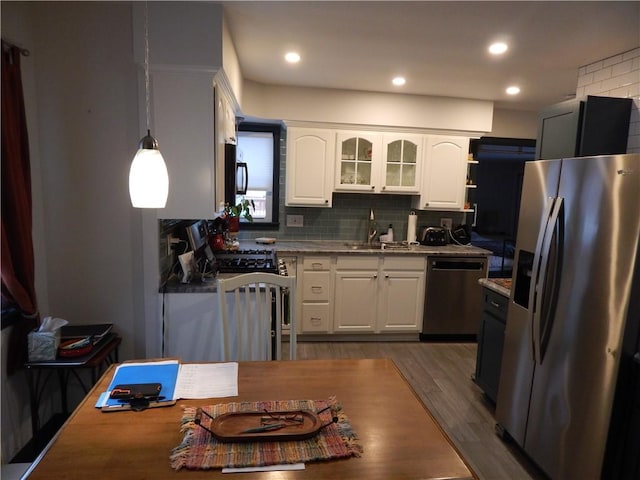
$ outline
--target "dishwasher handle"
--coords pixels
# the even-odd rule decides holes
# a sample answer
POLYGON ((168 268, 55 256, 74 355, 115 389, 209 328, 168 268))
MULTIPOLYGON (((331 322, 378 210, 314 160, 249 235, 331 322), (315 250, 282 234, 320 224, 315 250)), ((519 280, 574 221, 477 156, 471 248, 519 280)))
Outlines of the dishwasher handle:
POLYGON ((452 260, 433 260, 431 264, 431 270, 457 270, 476 271, 480 271, 484 270, 486 262, 480 261, 474 261, 452 260))

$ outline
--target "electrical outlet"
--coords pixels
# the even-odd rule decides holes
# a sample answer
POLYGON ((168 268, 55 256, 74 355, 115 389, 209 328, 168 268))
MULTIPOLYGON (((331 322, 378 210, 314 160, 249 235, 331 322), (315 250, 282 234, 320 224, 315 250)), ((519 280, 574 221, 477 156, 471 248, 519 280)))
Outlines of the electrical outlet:
POLYGON ((289 227, 303 227, 304 222, 303 219, 304 219, 303 215, 287 215, 286 218, 286 226, 289 227))
POLYGON ((453 229, 452 228, 452 218, 441 218, 440 221, 441 226, 449 230, 453 229))

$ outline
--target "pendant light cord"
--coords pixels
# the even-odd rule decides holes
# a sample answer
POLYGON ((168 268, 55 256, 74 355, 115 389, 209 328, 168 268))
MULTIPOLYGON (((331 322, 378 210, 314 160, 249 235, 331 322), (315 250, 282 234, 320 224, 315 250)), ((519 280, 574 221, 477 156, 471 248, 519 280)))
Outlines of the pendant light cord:
POLYGON ((146 122, 147 130, 149 133, 150 127, 150 95, 149 88, 150 84, 149 75, 149 40, 148 17, 148 2, 145 1, 145 49, 144 61, 145 79, 145 89, 146 111, 146 122))

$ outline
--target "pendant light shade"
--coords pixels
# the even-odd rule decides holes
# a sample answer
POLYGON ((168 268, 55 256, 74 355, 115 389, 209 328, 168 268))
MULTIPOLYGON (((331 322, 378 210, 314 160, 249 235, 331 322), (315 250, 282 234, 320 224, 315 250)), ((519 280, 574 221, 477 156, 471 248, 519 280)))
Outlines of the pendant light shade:
POLYGON ((133 207, 140 208, 164 208, 167 202, 169 182, 168 173, 164 159, 158 148, 158 144, 155 138, 151 136, 149 127, 150 122, 149 73, 149 50, 148 5, 145 1, 144 29, 145 53, 144 63, 147 135, 140 140, 137 152, 132 161, 129 174, 129 192, 133 207))
POLYGON ((133 207, 140 208, 164 208, 167 202, 169 181, 167 169, 161 153, 158 148, 157 141, 151 135, 148 129, 147 135, 140 140, 139 144, 139 148, 132 162, 129 175, 129 188, 130 196, 133 207))

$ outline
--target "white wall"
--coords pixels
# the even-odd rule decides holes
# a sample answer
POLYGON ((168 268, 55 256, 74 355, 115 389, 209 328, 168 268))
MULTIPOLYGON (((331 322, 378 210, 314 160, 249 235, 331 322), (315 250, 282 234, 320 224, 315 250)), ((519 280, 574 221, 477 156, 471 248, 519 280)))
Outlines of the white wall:
MULTIPOLYGON (((33 183, 34 219, 33 229, 36 264, 36 287, 41 315, 53 314, 75 323, 113 322, 123 337, 120 359, 129 359, 144 351, 145 335, 135 336, 136 325, 141 317, 136 314, 136 288, 140 284, 141 214, 130 206, 128 194, 128 169, 138 141, 138 98, 136 72, 132 50, 131 4, 122 2, 59 2, 2 2, 2 35, 29 49, 32 55, 23 60, 23 76, 30 142, 33 183)), ((2 458, 8 461, 30 437, 30 420, 24 388, 12 388, 11 383, 18 377, 12 377, 6 384, 3 380, 2 419, 10 418, 10 428, 2 428, 2 458)), ((50 387, 43 399, 58 397, 50 387)), ((43 411, 42 422, 48 420, 43 411)))
POLYGON ((242 104, 243 92, 243 77, 235 46, 226 22, 223 22, 222 50, 223 60, 223 67, 224 73, 229 80, 229 85, 237 102, 238 105, 233 104, 233 109, 236 110, 239 104, 242 104))
POLYGON ((493 123, 493 127, 491 131, 487 136, 508 138, 529 139, 537 139, 537 111, 521 111, 501 109, 494 109, 493 123))
POLYGON ((492 130, 493 102, 487 101, 441 97, 434 97, 327 89, 267 85, 244 80, 242 113, 252 116, 298 122, 332 123, 425 129, 430 129, 448 132, 462 131, 481 134, 492 130))
POLYGON ((581 97, 587 95, 609 96, 613 97, 632 98, 634 102, 632 110, 627 149, 628 154, 640 152, 640 47, 633 50, 616 55, 584 66, 579 69, 576 96, 581 97))

